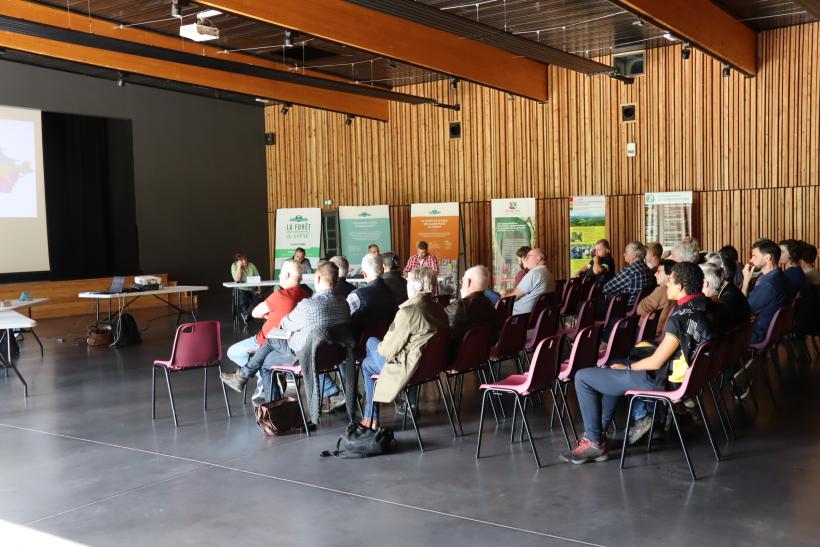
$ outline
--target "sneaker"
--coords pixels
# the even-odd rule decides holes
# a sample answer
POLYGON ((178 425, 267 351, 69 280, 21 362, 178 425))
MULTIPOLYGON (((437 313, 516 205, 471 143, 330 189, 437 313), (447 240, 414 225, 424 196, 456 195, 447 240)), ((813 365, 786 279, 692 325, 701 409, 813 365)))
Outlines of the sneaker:
POLYGON ((238 392, 242 393, 245 385, 249 379, 242 376, 239 372, 230 373, 226 373, 222 372, 224 373, 220 373, 220 378, 225 385, 238 392))
POLYGON ((570 452, 560 456, 561 461, 577 464, 583 464, 591 461, 600 462, 608 460, 609 456, 606 444, 605 442, 598 443, 594 443, 584 436, 578 443, 577 447, 570 452))
POLYGON ((653 420, 651 416, 646 416, 636 421, 629 429, 627 436, 627 441, 629 445, 633 445, 652 429, 653 420))
POLYGON ((344 395, 338 393, 338 395, 331 397, 329 403, 329 411, 331 413, 344 410, 346 406, 346 400, 344 395))

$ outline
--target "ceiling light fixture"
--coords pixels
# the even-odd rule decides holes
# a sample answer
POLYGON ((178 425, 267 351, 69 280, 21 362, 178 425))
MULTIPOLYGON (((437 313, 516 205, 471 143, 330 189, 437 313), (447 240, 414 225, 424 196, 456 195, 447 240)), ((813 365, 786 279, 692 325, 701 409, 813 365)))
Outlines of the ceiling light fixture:
POLYGON ((724 62, 722 70, 722 76, 725 77, 729 77, 731 73, 731 68, 729 64, 724 62))
POLYGON ((643 27, 644 25, 644 21, 640 18, 632 22, 632 25, 638 27, 643 27))
POLYGON ((457 78, 451 78, 450 81, 449 86, 451 90, 456 91, 458 87, 459 79, 457 78))
POLYGON ((288 111, 291 106, 289 103, 284 103, 280 111, 283 115, 287 115, 288 111))
POLYGON ((177 18, 182 19, 182 8, 189 6, 189 0, 172 0, 171 9, 171 16, 177 18))
POLYGON ((392 69, 396 69, 397 67, 396 63, 392 60, 388 60, 387 63, 388 67, 392 69))
POLYGON ((348 126, 352 125, 355 116, 348 114, 346 119, 344 123, 348 126))
POLYGON ((284 37, 284 47, 290 48, 294 46, 293 42, 292 33, 290 30, 285 30, 284 37))
POLYGON ((662 37, 668 41, 673 42, 677 41, 679 39, 673 35, 669 32, 662 33, 662 37))
POLYGON ((689 42, 684 42, 683 45, 681 52, 681 57, 683 60, 687 60, 690 58, 691 52, 691 48, 689 42))
POLYGON ((125 85, 125 77, 124 73, 120 72, 118 73, 117 86, 120 87, 124 87, 125 85))

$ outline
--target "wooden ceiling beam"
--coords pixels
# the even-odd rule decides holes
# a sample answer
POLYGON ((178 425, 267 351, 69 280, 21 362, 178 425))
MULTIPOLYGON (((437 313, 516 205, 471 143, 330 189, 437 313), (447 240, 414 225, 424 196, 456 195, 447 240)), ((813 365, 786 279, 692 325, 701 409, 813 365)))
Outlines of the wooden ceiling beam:
POLYGON ((794 0, 796 4, 801 6, 814 17, 817 19, 820 19, 820 0, 794 0))
POLYGON ((0 46, 12 49, 59 59, 157 78, 239 93, 262 98, 307 106, 384 121, 388 119, 387 101, 379 100, 343 93, 333 92, 301 85, 275 81, 265 78, 237 74, 223 71, 111 51, 0 30, 0 46))
POLYGON ((659 27, 665 29, 678 38, 694 45, 721 61, 730 65, 749 76, 754 76, 757 71, 757 37, 755 31, 736 19, 709 0, 613 0, 616 4, 659 27))
MULTIPOLYGON (((119 28, 110 21, 93 17, 24 0, 0 0, 0 15, 69 30, 191 54, 284 72, 293 73, 293 69, 284 64, 244 54, 222 54, 220 48, 158 33, 130 27, 119 28)), ((365 97, 349 93, 315 88, 303 85, 267 80, 266 93, 256 95, 263 98, 345 113, 384 121, 388 121, 388 101, 379 98, 365 97), (279 88, 288 95, 272 96, 279 88)), ((298 74, 323 79, 346 82, 344 78, 326 75, 322 73, 299 70, 298 74)), ((216 89, 230 89, 217 85, 207 85, 216 89)), ((116 68, 127 72, 140 73, 135 70, 116 68)), ((173 78, 167 78, 186 83, 195 83, 173 78)), ((231 79, 241 77, 234 74, 231 79)))
POLYGON ((197 0, 197 4, 353 47, 386 57, 539 101, 547 101, 547 68, 544 64, 510 53, 499 48, 340 0, 197 0))

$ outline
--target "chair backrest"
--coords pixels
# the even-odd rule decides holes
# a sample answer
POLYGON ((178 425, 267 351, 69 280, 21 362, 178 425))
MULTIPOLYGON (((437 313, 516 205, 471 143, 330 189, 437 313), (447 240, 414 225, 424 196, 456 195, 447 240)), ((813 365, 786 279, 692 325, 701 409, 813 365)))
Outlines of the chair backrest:
POLYGON ((635 342, 639 343, 643 341, 651 341, 655 339, 658 325, 660 318, 661 310, 656 310, 644 316, 640 322, 638 331, 635 342))
POLYGON ((698 394, 704 386, 708 380, 711 366, 710 361, 713 347, 710 342, 704 342, 696 349, 692 363, 690 363, 680 388, 676 391, 679 398, 684 399, 698 394))
POLYGON ((531 335, 527 341, 525 347, 526 351, 533 351, 538 343, 545 338, 555 335, 558 332, 560 319, 560 306, 550 306, 541 311, 537 319, 531 335))
POLYGON ((426 381, 435 377, 447 367, 448 363, 448 358, 450 329, 442 329, 437 332, 427 341, 422 350, 421 355, 421 359, 419 365, 408 383, 410 385, 426 381))
POLYGON ((344 362, 347 356, 347 353, 344 347, 338 343, 322 342, 317 346, 314 361, 314 365, 317 373, 327 372, 333 370, 338 364, 344 362))
POLYGON ((475 369, 479 367, 488 360, 491 339, 493 328, 491 324, 485 324, 471 327, 464 335, 460 342, 454 359, 447 367, 449 371, 458 372, 466 371, 475 369))
POLYGON ((641 290, 633 305, 632 309, 630 311, 631 315, 637 313, 637 309, 640 302, 654 291, 654 287, 651 287, 647 285, 641 290))
POLYGON ((725 364, 724 368, 729 368, 738 362, 737 361, 743 357, 747 350, 751 340, 754 328, 755 320, 751 319, 743 323, 734 329, 735 333, 732 350, 729 363, 725 364))
POLYGON ((537 346, 531 362, 526 383, 526 390, 531 393, 548 388, 555 382, 559 371, 561 351, 562 351, 564 335, 562 334, 548 337, 540 341, 537 346))
POLYGON ((599 359, 599 363, 606 363, 612 359, 623 359, 628 358, 631 351, 634 346, 635 339, 638 328, 639 316, 634 315, 619 319, 615 324, 610 333, 605 354, 603 358, 599 359))
POLYGON ((443 307, 445 307, 449 304, 451 300, 451 296, 448 294, 441 294, 433 296, 433 300, 437 303, 443 307))
POLYGON ((599 284, 595 283, 595 284, 588 285, 585 289, 584 300, 596 300, 604 297, 603 287, 599 284))
POLYGON ((371 323, 366 324, 362 330, 357 346, 354 351, 354 357, 359 362, 364 359, 366 352, 366 343, 369 338, 374 337, 382 340, 386 334, 390 326, 391 322, 385 321, 376 321, 371 323))
POLYGON ((594 367, 597 363, 602 325, 593 325, 580 330, 574 341, 568 361, 569 367, 566 378, 573 378, 575 373, 584 368, 594 367))
POLYGON ((612 322, 619 320, 627 315, 628 296, 627 294, 619 293, 610 298, 608 303, 607 310, 604 321, 604 325, 608 325, 612 322))
POLYGON ((514 303, 516 298, 515 295, 504 297, 497 301, 495 306, 496 312, 496 316, 495 329, 500 330, 505 320, 512 315, 514 303))
POLYGON ((575 315, 578 309, 582 294, 582 290, 579 283, 571 283, 577 278, 572 278, 566 290, 564 299, 562 305, 561 314, 562 316, 571 315, 575 315))
POLYGON ((562 286, 561 297, 561 303, 563 304, 570 289, 572 287, 580 284, 580 277, 572 277, 565 282, 562 286))
POLYGON ((537 297, 532 309, 530 313, 530 319, 529 323, 528 328, 533 328, 542 311, 547 307, 548 307, 551 296, 552 293, 542 293, 537 297))
POLYGON ((780 310, 779 317, 773 318, 772 323, 776 325, 775 329, 773 342, 779 342, 791 331, 794 326, 797 307, 797 299, 793 299, 791 303, 786 305, 780 310))
POLYGON ((220 322, 215 320, 180 324, 176 331, 171 357, 171 366, 178 369, 185 368, 200 368, 221 360, 222 352, 220 329, 220 322))
POLYGON ((494 347, 496 357, 503 358, 514 356, 523 349, 526 339, 526 334, 528 323, 528 314, 519 314, 510 316, 504 321, 498 339, 494 347))
POLYGON ((555 281, 554 298, 558 298, 559 301, 550 305, 561 304, 564 296, 564 291, 567 281, 566 279, 559 279, 555 281))
POLYGON ((784 306, 775 311, 770 322, 765 336, 763 340, 759 342, 760 345, 767 346, 779 340, 778 336, 778 329, 782 330, 782 325, 777 324, 782 321, 782 319, 784 312, 789 306, 784 306))
POLYGON ((587 300, 582 303, 578 312, 576 320, 575 327, 578 331, 594 324, 595 322, 595 315, 599 300, 587 300))

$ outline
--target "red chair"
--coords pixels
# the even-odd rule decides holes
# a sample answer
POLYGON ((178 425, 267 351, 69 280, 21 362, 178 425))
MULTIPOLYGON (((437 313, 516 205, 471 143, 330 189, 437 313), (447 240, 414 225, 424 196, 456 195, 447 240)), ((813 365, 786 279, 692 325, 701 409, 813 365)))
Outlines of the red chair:
POLYGON ((639 328, 637 333, 635 342, 639 343, 643 341, 655 341, 657 329, 661 314, 661 310, 656 310, 640 319, 639 328))
MULTIPOLYGON (((703 421, 704 426, 716 459, 720 461, 721 457, 713 438, 703 406, 701 396, 701 392, 708 380, 710 368, 710 351, 712 346, 708 341, 699 347, 680 387, 673 391, 635 390, 627 391, 625 395, 631 397, 627 417, 627 431, 632 411, 632 406, 636 398, 663 404, 668 407, 680 441, 683 452, 693 480, 697 479, 673 408, 689 399, 695 399, 703 421)), ((624 434, 624 441, 621 454, 620 468, 623 469, 627 445, 628 436, 624 434)), ((652 433, 651 428, 648 434, 648 443, 647 452, 651 449, 652 433)), ((653 425, 657 407, 657 403, 653 412, 653 425)))
POLYGON ((606 366, 615 359, 624 359, 628 358, 633 347, 636 333, 638 329, 638 316, 634 315, 617 320, 610 334, 605 352, 599 352, 599 356, 597 362, 598 367, 606 366))
POLYGON ((513 314, 513 309, 516 296, 508 296, 502 298, 496 303, 495 308, 497 312, 495 326, 496 332, 500 330, 505 320, 513 314))
POLYGON ((374 337, 383 340, 392 322, 384 321, 378 321, 365 325, 359 338, 358 344, 354 351, 354 356, 357 363, 361 363, 366 355, 366 344, 368 339, 374 337))
POLYGON ((605 317, 603 321, 595 321, 605 327, 626 316, 627 314, 628 295, 624 294, 617 294, 610 298, 609 300, 605 317))
MULTIPOLYGON (((785 342, 786 335, 793 325, 796 308, 792 305, 786 305, 776 311, 771 320, 765 338, 757 343, 748 343, 747 350, 751 352, 752 358, 748 364, 749 366, 756 361, 760 360, 763 367, 762 362, 759 358, 768 356, 773 363, 775 372, 780 376, 780 368, 778 355, 778 351, 780 344, 785 342)), ((764 380, 769 390, 772 401, 775 401, 774 394, 769 380, 767 371, 763 371, 764 380)))
MULTIPOLYGON (((323 342, 317 346, 314 358, 314 366, 316 375, 338 372, 338 365, 346 359, 347 354, 344 347, 337 343, 323 342)), ((309 438, 310 433, 300 393, 300 381, 303 377, 302 366, 297 362, 291 365, 280 364, 271 366, 271 376, 268 394, 272 392, 272 386, 278 374, 283 374, 286 379, 291 377, 296 387, 296 392, 305 431, 309 438)), ((344 382, 339 382, 343 396, 345 393, 344 382)), ((319 381, 320 390, 323 382, 319 381)))
MULTIPOLYGON (((597 363, 601 331, 602 327, 598 325, 592 325, 581 330, 576 337, 568 359, 560 364, 558 376, 558 390, 563 399, 561 412, 558 418, 562 419, 565 413, 568 417, 575 440, 579 439, 575 430, 572 415, 567 402, 568 387, 573 382, 576 371, 586 368, 595 367, 597 363)), ((554 422, 551 416, 550 425, 554 422)))
POLYGON ((595 324, 595 314, 599 301, 595 300, 590 301, 586 301, 581 304, 575 323, 573 327, 561 329, 557 332, 566 336, 568 341, 573 341, 579 332, 583 329, 595 324))
POLYGON ((560 315, 560 306, 552 306, 542 310, 537 319, 531 334, 524 347, 525 353, 525 357, 529 359, 528 354, 534 352, 536 347, 543 339, 557 334, 559 329, 560 315))
MULTIPOLYGON (((152 370, 152 419, 156 419, 156 375, 157 369, 162 369, 165 374, 175 428, 178 424, 169 372, 180 372, 193 369, 204 369, 204 410, 207 410, 208 382, 207 372, 209 368, 217 367, 218 375, 221 370, 221 363, 222 351, 219 321, 208 321, 182 324, 177 328, 171 354, 169 360, 154 360, 152 370)), ((231 417, 225 385, 221 382, 228 417, 231 417)))
POLYGON ((555 281, 555 286, 554 291, 550 293, 549 306, 559 306, 563 303, 565 284, 566 286, 567 280, 565 279, 560 279, 555 281))
MULTIPOLYGON (((449 338, 450 334, 449 328, 437 332, 425 345, 422 351, 420 362, 416 370, 404 389, 406 400, 410 402, 410 389, 435 381, 438 387, 454 436, 458 435, 446 398, 439 374, 444 371, 448 365, 449 338)), ((414 413, 409 408, 405 413, 405 418, 409 415, 416 434, 421 452, 425 452, 414 413)), ((371 378, 377 382, 379 375, 375 373, 371 378)), ((371 408, 371 417, 374 401, 367 401, 371 408)))
MULTIPOLYGON (((553 413, 558 410, 555 384, 563 341, 561 334, 544 339, 540 342, 536 349, 530 369, 525 374, 513 374, 498 382, 490 384, 483 384, 478 388, 483 391, 476 455, 476 459, 480 458, 480 453, 484 416, 487 399, 492 399, 491 395, 509 394, 514 396, 513 419, 511 430, 511 444, 515 435, 515 423, 516 411, 521 412, 522 422, 522 436, 525 429, 538 467, 542 466, 534 442, 528 420, 526 416, 527 400, 531 397, 543 391, 548 391, 552 394, 553 413)), ((562 419, 561 426, 568 449, 570 444, 567 432, 562 419)))
POLYGON ((584 297, 584 300, 599 300, 603 298, 604 294, 602 286, 596 283, 595 284, 589 285, 586 289, 584 297))
POLYGON ((574 316, 577 314, 579 305, 581 304, 582 290, 580 283, 574 281, 578 278, 572 278, 565 288, 565 295, 562 302, 561 317, 574 316))
POLYGON ((530 312, 530 317, 528 327, 530 329, 534 327, 537 320, 543 310, 548 307, 551 296, 552 293, 543 293, 537 297, 530 312))
POLYGON ((493 376, 493 380, 497 379, 497 371, 491 367, 495 366, 500 367, 501 362, 508 360, 514 360, 518 371, 522 373, 523 369, 521 361, 521 354, 524 348, 528 323, 528 314, 519 314, 507 318, 502 325, 498 340, 495 345, 490 348, 489 359, 493 376))
MULTIPOLYGON (((476 371, 483 384, 488 382, 485 368, 488 362, 490 347, 490 340, 493 330, 491 325, 487 324, 473 327, 466 332, 459 344, 454 358, 445 370, 445 379, 452 409, 459 429, 463 436, 463 431, 459 414, 461 395, 463 387, 463 375, 476 371), (459 395, 459 401, 457 405, 450 382, 451 377, 455 381, 455 390, 459 395)), ((493 412, 496 412, 493 405, 493 412)))
POLYGON ((637 310, 638 306, 642 300, 648 296, 654 291, 654 287, 645 286, 640 292, 633 305, 633 306, 628 313, 631 315, 637 314, 637 310))

